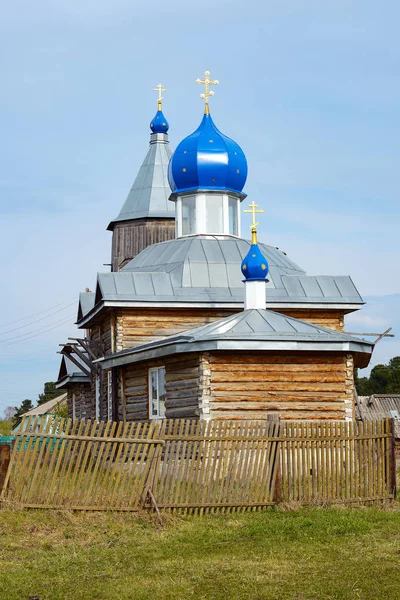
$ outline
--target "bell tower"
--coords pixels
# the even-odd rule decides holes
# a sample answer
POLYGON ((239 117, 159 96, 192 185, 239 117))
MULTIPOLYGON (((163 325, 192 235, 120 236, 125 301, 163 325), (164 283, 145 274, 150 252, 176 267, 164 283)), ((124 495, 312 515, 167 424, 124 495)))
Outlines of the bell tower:
POLYGON ((118 216, 106 228, 112 232, 112 246, 111 267, 112 271, 119 271, 133 258, 149 245, 175 238, 175 209, 174 202, 168 200, 171 190, 168 181, 168 168, 169 160, 172 154, 168 139, 168 123, 162 111, 162 93, 168 91, 159 83, 155 90, 158 94, 158 107, 157 112, 150 124, 151 133, 148 151, 126 200, 118 216))

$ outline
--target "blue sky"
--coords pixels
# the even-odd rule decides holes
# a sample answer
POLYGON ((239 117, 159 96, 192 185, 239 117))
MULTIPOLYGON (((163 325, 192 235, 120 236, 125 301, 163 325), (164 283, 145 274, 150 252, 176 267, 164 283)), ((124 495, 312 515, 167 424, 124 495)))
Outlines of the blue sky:
MULTIPOLYGON (((400 119, 398 103, 400 92, 398 27, 400 8, 397 2, 326 0, 237 1, 207 0, 197 4, 185 1, 77 0, 18 0, 3 7, 0 28, 1 95, 0 206, 2 265, 0 309, 0 406, 18 403, 25 397, 36 399, 44 381, 56 378, 58 367, 57 345, 76 331, 66 322, 75 315, 74 301, 81 289, 94 286, 95 275, 110 259, 110 233, 104 229, 121 208, 148 146, 149 123, 156 109, 154 87, 160 80, 168 89, 164 105, 173 147, 199 124, 202 108, 194 80, 208 70, 221 82, 212 101, 212 113, 217 126, 240 143, 250 163, 246 193, 265 209, 260 232, 261 240, 283 249, 310 274, 350 274, 363 296, 371 301, 365 309, 348 320, 352 330, 381 329, 391 325, 400 332, 399 301, 399 200, 400 119), (29 334, 12 344, 8 338, 33 331, 29 334), (30 319, 25 318, 57 305, 55 309, 30 319), (43 315, 47 318, 31 326, 26 325, 43 315)), ((398 338, 379 343, 373 364, 400 353, 398 338)))

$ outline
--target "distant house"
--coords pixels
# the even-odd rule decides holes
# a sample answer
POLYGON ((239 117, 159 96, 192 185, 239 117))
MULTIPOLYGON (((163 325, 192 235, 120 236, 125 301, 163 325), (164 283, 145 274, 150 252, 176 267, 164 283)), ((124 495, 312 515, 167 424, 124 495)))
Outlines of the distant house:
MULTIPOLYGON (((23 417, 38 417, 36 424, 39 427, 43 420, 55 415, 57 411, 57 407, 61 407, 66 406, 68 401, 67 396, 67 392, 59 396, 44 403, 36 407, 25 413, 24 413, 23 417)), ((13 430, 20 430, 20 423, 13 430)))
POLYGON ((359 396, 356 405, 356 418, 360 420, 378 420, 386 418, 393 418, 395 421, 395 427, 396 445, 400 448, 400 394, 375 394, 370 396, 359 396))
POLYGON ((63 355, 56 385, 57 388, 67 389, 68 417, 73 419, 90 418, 90 413, 87 414, 86 408, 86 404, 91 402, 91 397, 90 380, 87 369, 84 362, 80 357, 73 354, 70 344, 66 344, 62 350, 71 352, 67 355, 63 355))

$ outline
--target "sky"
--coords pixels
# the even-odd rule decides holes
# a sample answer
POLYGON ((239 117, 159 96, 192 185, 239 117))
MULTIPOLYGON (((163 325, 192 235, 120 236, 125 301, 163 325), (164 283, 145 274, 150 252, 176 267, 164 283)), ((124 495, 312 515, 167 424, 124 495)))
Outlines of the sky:
MULTIPOLYGON (((0 249, 3 256, 0 295, 0 407, 18 404, 25 398, 37 399, 45 381, 56 379, 59 365, 58 344, 77 333, 73 325, 79 291, 95 287, 96 271, 105 271, 110 260, 111 235, 105 228, 119 212, 147 150, 150 121, 156 111, 155 85, 161 81, 167 88, 163 110, 170 124, 170 140, 173 147, 199 125, 203 108, 195 81, 207 68, 220 83, 210 106, 217 126, 243 147, 250 167, 245 192, 264 209, 259 238, 266 243, 280 247, 310 274, 350 275, 368 304, 362 311, 349 317, 347 327, 353 331, 381 331, 391 326, 400 335, 399 221, 400 97, 400 45, 398 34, 400 6, 396 1, 340 0, 205 0, 198 4, 181 0, 143 2, 139 0, 16 0, 3 6, 0 27, 1 92, 0 97, 0 249)), ((371 366, 400 354, 400 337, 378 343, 371 366)))

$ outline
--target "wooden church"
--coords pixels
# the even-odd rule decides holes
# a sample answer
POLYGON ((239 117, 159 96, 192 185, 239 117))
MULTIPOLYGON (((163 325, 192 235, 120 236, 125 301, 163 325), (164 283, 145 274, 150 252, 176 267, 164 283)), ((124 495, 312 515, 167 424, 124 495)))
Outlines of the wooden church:
POLYGON ((241 217, 247 171, 246 157, 239 145, 216 128, 209 110, 210 86, 216 83, 207 71, 204 79, 197 81, 205 85, 205 111, 198 129, 179 143, 174 153, 170 150, 168 138, 168 123, 162 111, 162 85, 158 86, 158 110, 152 122, 149 149, 121 211, 108 227, 112 232, 112 272, 98 274, 94 293, 87 291, 80 295, 77 323, 83 335, 62 346, 62 359, 58 385, 68 389, 69 415, 75 418, 128 421, 166 418, 229 419, 264 419, 271 414, 287 419, 350 419, 355 416, 353 367, 366 367, 373 351, 373 343, 344 333, 344 315, 362 308, 363 301, 349 276, 310 276, 278 248, 258 243, 255 218, 260 209, 252 202, 248 210, 253 216, 252 241, 242 238, 241 217))

